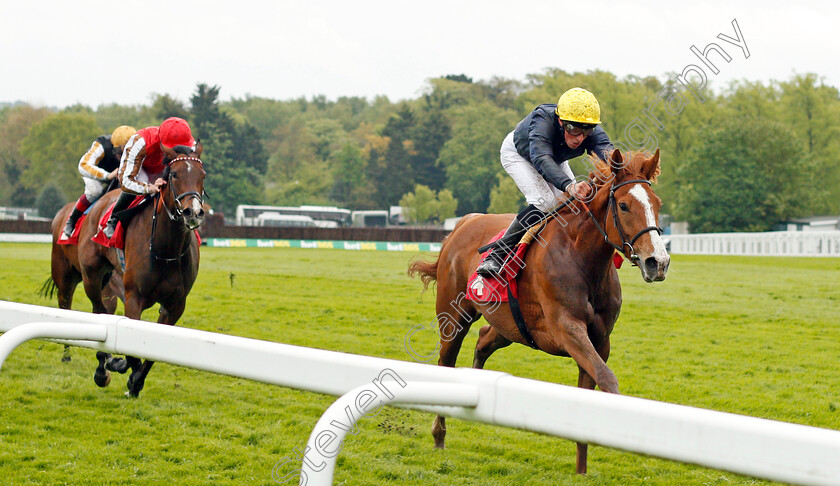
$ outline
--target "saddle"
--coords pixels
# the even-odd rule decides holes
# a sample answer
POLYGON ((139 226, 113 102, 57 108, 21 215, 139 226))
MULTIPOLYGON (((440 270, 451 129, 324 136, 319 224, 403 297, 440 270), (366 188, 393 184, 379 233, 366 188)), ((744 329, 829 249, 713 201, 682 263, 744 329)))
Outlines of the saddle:
POLYGON ((117 213, 118 222, 114 234, 110 240, 104 235, 103 230, 111 216, 116 201, 109 206, 108 210, 104 212, 99 222, 99 229, 91 240, 109 248, 113 248, 124 249, 125 228, 132 217, 150 201, 152 201, 152 197, 148 195, 137 195, 126 210, 117 213))

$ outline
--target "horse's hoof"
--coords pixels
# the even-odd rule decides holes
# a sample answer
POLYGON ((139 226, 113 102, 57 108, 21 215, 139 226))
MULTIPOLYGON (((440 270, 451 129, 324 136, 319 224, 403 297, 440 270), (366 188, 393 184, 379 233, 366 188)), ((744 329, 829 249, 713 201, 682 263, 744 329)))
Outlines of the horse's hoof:
POLYGON ((142 384, 135 383, 134 377, 132 374, 127 381, 127 386, 128 390, 125 395, 132 398, 139 398, 139 394, 142 389, 142 384))
POLYGON ((94 382, 100 387, 106 387, 109 385, 111 377, 109 372, 106 368, 106 364, 107 360, 110 356, 110 354, 102 352, 97 352, 97 359, 99 363, 95 371, 94 376, 94 382))
POLYGON ((61 361, 67 363, 65 362, 70 362, 72 358, 68 355, 66 355, 62 357, 61 361))
POLYGON ((110 384, 111 378, 110 373, 106 369, 102 373, 98 367, 94 375, 94 382, 100 387, 106 387, 110 384))

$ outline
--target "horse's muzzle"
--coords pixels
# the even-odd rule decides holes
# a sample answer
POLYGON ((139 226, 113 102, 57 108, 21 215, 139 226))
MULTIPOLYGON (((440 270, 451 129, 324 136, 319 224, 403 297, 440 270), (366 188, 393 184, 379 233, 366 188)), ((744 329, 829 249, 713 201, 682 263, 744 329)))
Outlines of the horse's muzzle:
POLYGON ((643 279, 647 282, 661 281, 665 280, 670 263, 670 256, 666 254, 667 255, 659 257, 652 256, 645 258, 641 266, 643 279))
POLYGON ((192 230, 196 229, 204 223, 205 219, 205 213, 201 205, 187 206, 182 212, 184 222, 187 227, 192 230))

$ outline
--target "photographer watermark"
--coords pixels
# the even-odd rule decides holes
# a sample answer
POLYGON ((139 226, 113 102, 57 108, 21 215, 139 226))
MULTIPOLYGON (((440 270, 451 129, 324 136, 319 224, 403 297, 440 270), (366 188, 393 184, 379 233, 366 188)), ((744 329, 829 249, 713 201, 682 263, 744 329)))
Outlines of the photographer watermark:
POLYGON ((276 463, 272 471, 272 479, 278 483, 285 483, 297 479, 298 483, 302 486, 307 484, 309 475, 323 471, 327 464, 323 459, 331 459, 337 456, 343 447, 343 439, 339 439, 347 434, 357 435, 359 430, 355 423, 362 417, 372 417, 377 415, 386 403, 385 399, 392 400, 395 396, 392 390, 396 384, 401 388, 406 388, 407 384, 393 369, 385 368, 371 382, 371 386, 365 388, 358 392, 351 402, 355 405, 355 410, 349 405, 345 407, 346 422, 339 420, 331 420, 327 427, 314 431, 315 438, 314 442, 316 455, 311 454, 312 450, 308 445, 302 452, 299 447, 294 449, 292 455, 284 457, 276 463), (386 383, 387 378, 391 379, 386 383))

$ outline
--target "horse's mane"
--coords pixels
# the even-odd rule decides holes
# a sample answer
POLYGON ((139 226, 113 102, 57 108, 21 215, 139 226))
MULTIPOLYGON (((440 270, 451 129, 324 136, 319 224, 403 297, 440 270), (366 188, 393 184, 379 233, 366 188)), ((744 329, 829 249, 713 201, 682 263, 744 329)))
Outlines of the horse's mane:
MULTIPOLYGON (((612 180, 611 173, 612 169, 608 163, 602 160, 597 155, 589 154, 589 166, 593 168, 589 175, 590 180, 594 181, 599 188, 612 180)), ((652 155, 646 152, 629 152, 630 161, 623 169, 628 172, 634 177, 641 177, 642 164, 652 155)), ((661 171, 660 167, 657 165, 656 171, 651 179, 652 184, 656 182, 657 178, 661 171)), ((629 155, 625 153, 625 162, 629 155)), ((604 155, 609 159, 610 153, 604 155)))

